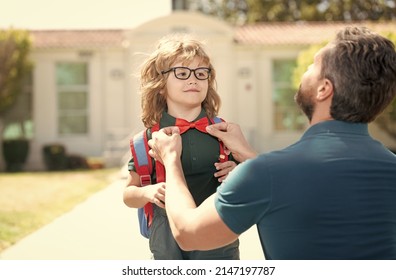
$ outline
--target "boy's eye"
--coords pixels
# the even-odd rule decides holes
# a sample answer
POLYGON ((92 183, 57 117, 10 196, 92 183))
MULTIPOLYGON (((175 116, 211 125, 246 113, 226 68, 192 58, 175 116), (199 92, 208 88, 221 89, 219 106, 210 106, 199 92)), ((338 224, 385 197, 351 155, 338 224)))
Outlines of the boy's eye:
POLYGON ((182 77, 189 75, 188 74, 186 70, 182 70, 178 72, 178 75, 182 77))

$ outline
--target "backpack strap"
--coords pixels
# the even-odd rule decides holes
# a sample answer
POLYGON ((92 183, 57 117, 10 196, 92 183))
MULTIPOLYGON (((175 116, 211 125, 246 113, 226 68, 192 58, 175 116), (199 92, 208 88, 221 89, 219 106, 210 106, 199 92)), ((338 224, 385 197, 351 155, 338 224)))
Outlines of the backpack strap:
MULTIPOLYGON (((228 156, 225 152, 224 143, 219 139, 220 152, 219 159, 220 162, 224 162, 228 161, 228 156)), ((224 122, 224 120, 219 117, 215 116, 215 117, 211 119, 211 123, 214 124, 222 122, 224 122)))
POLYGON ((151 176, 153 169, 151 158, 149 157, 148 152, 149 150, 147 136, 147 129, 134 136, 130 141, 130 147, 134 161, 136 172, 139 174, 141 186, 145 186, 151 184, 151 176))
MULTIPOLYGON (((147 134, 147 129, 134 136, 130 141, 130 147, 134 161, 136 171, 140 177, 140 183, 142 187, 152 184, 151 176, 153 169, 152 162, 151 158, 148 153, 149 150, 147 134)), ((138 212, 140 227, 141 234, 147 238, 149 237, 149 233, 148 229, 151 225, 154 216, 153 205, 150 203, 146 203, 143 208, 139 208, 138 212)))
MULTIPOLYGON (((141 186, 152 184, 151 175, 153 171, 153 167, 151 158, 148 152, 149 152, 148 139, 147 134, 148 130, 146 129, 133 137, 130 142, 130 147, 134 161, 136 172, 139 173, 141 186)), ((165 182, 165 168, 160 162, 156 162, 155 164, 156 170, 156 174, 157 182, 165 182)), ((151 132, 158 131, 160 126, 157 124, 152 127, 151 132)))

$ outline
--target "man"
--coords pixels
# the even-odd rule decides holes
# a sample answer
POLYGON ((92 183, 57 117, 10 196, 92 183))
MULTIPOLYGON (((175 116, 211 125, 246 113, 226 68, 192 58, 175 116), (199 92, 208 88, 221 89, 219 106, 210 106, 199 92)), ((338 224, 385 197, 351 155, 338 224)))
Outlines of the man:
POLYGON ((187 189, 180 163, 181 145, 177 127, 167 128, 153 136, 151 154, 157 159, 161 159, 166 167, 166 208, 173 233, 180 246, 186 250, 215 248, 231 242, 253 225, 257 225, 264 254, 267 259, 396 259, 396 156, 368 134, 368 123, 374 120, 393 99, 396 93, 396 54, 394 45, 388 40, 364 28, 345 28, 338 33, 336 39, 317 53, 312 64, 303 76, 300 87, 295 97, 296 102, 307 116, 310 122, 310 127, 298 142, 282 150, 257 156, 247 143, 237 125, 224 123, 208 127, 208 132, 222 140, 238 161, 245 161, 232 171, 214 195, 196 208, 187 189))

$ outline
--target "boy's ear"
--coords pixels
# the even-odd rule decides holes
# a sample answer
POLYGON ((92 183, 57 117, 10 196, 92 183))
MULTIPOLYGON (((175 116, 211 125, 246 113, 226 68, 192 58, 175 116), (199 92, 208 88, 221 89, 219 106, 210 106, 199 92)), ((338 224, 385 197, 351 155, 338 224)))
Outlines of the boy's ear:
POLYGON ((317 93, 316 98, 318 101, 322 101, 333 95, 333 86, 332 82, 328 79, 323 79, 323 82, 319 85, 317 93))

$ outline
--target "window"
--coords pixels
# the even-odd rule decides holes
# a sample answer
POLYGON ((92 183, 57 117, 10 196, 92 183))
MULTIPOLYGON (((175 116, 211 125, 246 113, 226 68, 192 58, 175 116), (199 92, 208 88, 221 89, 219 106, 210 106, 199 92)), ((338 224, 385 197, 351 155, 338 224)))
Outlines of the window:
POLYGON ((56 68, 57 89, 58 95, 58 133, 61 135, 88 134, 88 67, 86 63, 57 63, 56 68))
POLYGON ((272 72, 273 74, 273 92, 272 96, 274 109, 274 127, 276 131, 296 131, 304 129, 306 124, 306 117, 302 113, 294 101, 294 96, 296 91, 293 87, 292 82, 292 77, 293 71, 296 65, 296 60, 274 60, 272 72))

